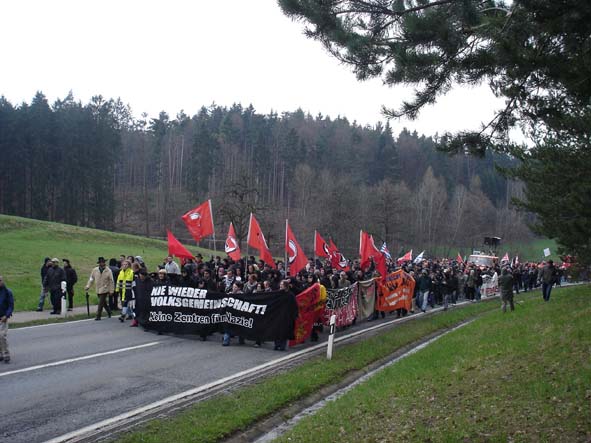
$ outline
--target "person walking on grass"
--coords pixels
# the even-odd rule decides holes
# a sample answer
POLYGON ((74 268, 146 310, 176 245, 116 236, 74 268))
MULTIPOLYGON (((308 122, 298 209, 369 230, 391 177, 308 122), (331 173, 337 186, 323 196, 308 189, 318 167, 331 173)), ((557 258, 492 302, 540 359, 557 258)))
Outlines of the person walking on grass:
POLYGON ((549 302, 552 288, 556 280, 557 272, 552 260, 548 260, 547 264, 543 267, 541 272, 542 288, 543 297, 544 301, 549 302))
POLYGON ((502 306, 502 310, 504 314, 507 309, 507 304, 509 304, 511 311, 514 311, 513 291, 514 279, 513 275, 506 267, 502 271, 502 275, 500 276, 498 281, 501 292, 502 306))
POLYGON ((8 320, 11 316, 14 309, 14 299, 12 291, 6 287, 2 276, 0 276, 0 360, 7 364, 10 362, 10 357, 7 340, 8 320))
POLYGON ((96 291, 99 301, 97 312, 95 320, 101 320, 103 308, 105 308, 110 319, 111 315, 111 311, 107 302, 107 296, 114 294, 114 282, 112 273, 109 267, 106 266, 106 262, 104 257, 99 257, 97 261, 98 266, 93 269, 84 290, 88 291, 91 285, 95 282, 96 291))

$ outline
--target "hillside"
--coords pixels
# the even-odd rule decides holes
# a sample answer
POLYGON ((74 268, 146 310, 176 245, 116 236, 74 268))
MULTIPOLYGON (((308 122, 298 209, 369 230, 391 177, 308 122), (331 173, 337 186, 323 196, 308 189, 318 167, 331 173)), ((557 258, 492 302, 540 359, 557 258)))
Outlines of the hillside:
MULTIPOLYGON (((167 256, 167 245, 165 241, 150 239, 132 235, 113 233, 99 230, 4 215, 0 215, 0 242, 2 249, 0 256, 0 275, 4 276, 6 283, 14 292, 17 311, 36 309, 40 290, 40 271, 44 257, 68 258, 78 273, 79 281, 75 287, 75 304, 84 304, 83 288, 98 257, 103 256, 108 259, 122 254, 142 257, 151 271, 167 256)), ((201 253, 208 258, 213 251, 185 245, 193 253, 201 253)))

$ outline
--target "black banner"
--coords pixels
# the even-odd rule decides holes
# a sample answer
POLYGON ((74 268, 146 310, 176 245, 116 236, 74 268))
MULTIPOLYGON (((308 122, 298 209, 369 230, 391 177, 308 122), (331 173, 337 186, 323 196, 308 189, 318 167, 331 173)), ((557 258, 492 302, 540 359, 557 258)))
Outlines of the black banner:
POLYGON ((293 294, 285 292, 270 292, 247 294, 232 294, 216 293, 198 288, 174 286, 156 286, 151 289, 149 311, 144 326, 148 328, 163 332, 204 335, 214 332, 227 332, 233 335, 255 340, 283 340, 292 338, 294 330, 294 322, 298 315, 297 303, 293 294))

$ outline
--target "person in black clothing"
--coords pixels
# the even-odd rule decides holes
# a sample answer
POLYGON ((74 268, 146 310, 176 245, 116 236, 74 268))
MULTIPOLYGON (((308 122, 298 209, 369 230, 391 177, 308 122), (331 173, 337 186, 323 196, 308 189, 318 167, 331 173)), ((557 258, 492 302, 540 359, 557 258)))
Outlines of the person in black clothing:
POLYGON ((191 267, 184 266, 181 270, 181 276, 177 283, 181 286, 194 287, 196 287, 196 281, 194 280, 191 267))
POLYGON ((77 274, 75 270, 71 265, 70 261, 67 259, 62 259, 64 264, 63 268, 66 276, 66 289, 68 301, 68 306, 67 310, 71 312, 73 308, 74 286, 78 279, 77 274))
POLYGON ((136 318, 139 324, 146 330, 149 318, 150 304, 150 295, 154 286, 154 282, 150 277, 146 269, 140 269, 138 273, 138 278, 135 289, 136 293, 136 306, 135 308, 136 318))
POLYGON ((59 267, 59 259, 55 258, 51 260, 52 264, 52 267, 48 269, 44 282, 44 286, 49 289, 53 310, 50 314, 55 315, 60 314, 61 310, 62 282, 66 282, 66 275, 63 269, 59 267))
MULTIPOLYGON (((125 256, 122 255, 121 263, 114 258, 109 259, 109 267, 112 273, 114 282, 117 282, 118 276, 124 260, 125 262, 125 256)), ((109 307, 111 311, 118 310, 119 306, 118 295, 119 297, 119 292, 115 291, 113 295, 109 295, 109 307)))
POLYGON ((52 263, 50 257, 45 257, 43 266, 42 266, 40 271, 41 279, 41 290, 38 307, 36 311, 39 312, 43 311, 44 303, 46 297, 48 293, 48 289, 44 285, 46 275, 49 268, 52 267, 52 263))
MULTIPOLYGON (((293 331, 294 327, 295 321, 298 315, 298 311, 297 302, 295 296, 290 287, 290 280, 282 280, 280 283, 280 291, 287 293, 287 297, 286 302, 289 303, 295 307, 294 312, 295 314, 293 318, 288 319, 290 326, 289 330, 293 331)), ((280 351, 284 351, 287 349, 288 341, 289 339, 293 339, 293 332, 292 332, 290 337, 279 337, 274 340, 274 350, 280 351)))
POLYGON ((207 291, 216 292, 217 290, 217 284, 212 275, 212 271, 208 268, 203 269, 203 275, 201 279, 198 284, 198 288, 202 289, 206 289, 207 291))

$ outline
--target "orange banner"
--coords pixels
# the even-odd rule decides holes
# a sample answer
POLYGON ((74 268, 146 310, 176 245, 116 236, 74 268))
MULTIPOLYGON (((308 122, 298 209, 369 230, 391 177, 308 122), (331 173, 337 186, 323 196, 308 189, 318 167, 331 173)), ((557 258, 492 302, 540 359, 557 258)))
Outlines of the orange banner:
POLYGON ((379 282, 380 289, 378 295, 378 303, 377 310, 382 311, 393 311, 397 309, 403 308, 410 312, 412 305, 412 301, 415 285, 415 280, 407 273, 402 270, 397 271, 389 274, 379 282))

